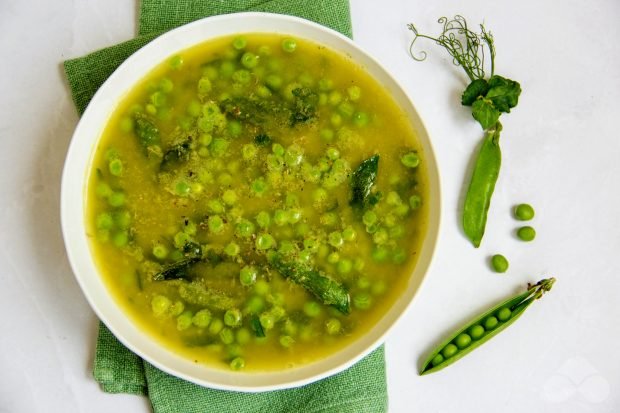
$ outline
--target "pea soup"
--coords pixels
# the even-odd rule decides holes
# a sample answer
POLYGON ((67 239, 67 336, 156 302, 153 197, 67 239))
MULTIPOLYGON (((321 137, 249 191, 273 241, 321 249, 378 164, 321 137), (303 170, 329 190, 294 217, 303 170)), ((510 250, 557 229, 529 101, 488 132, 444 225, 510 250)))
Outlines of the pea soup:
POLYGON ((276 370, 298 366, 331 355, 372 328, 405 289, 427 229, 427 179, 423 152, 405 115, 384 88, 351 59, 316 43, 279 35, 247 34, 218 39, 190 48, 160 64, 121 100, 111 117, 96 148, 88 181, 87 226, 95 261, 111 293, 134 322, 169 349, 199 363, 235 370, 276 370))

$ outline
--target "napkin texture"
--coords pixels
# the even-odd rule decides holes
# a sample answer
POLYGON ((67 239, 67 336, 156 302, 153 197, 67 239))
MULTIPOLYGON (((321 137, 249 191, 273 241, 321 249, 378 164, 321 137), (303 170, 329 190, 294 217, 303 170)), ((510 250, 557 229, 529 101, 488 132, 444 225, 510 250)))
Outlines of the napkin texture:
MULTIPOLYGON (((382 346, 350 368, 329 378, 298 388, 258 393, 241 393, 205 388, 164 373, 127 349, 101 323, 99 328, 93 373, 105 392, 137 394, 149 397, 154 413, 242 413, 246 412, 285 413, 289 412, 302 413, 379 413, 387 411, 387 389, 385 371, 384 350, 382 346)), ((138 37, 120 44, 97 51, 85 56, 64 62, 65 72, 76 108, 80 116, 97 90, 119 65, 137 50, 164 32, 178 26, 207 16, 245 11, 259 11, 293 15, 311 20, 336 30, 348 36, 352 35, 348 0, 178 0, 142 0, 140 5, 138 37)))

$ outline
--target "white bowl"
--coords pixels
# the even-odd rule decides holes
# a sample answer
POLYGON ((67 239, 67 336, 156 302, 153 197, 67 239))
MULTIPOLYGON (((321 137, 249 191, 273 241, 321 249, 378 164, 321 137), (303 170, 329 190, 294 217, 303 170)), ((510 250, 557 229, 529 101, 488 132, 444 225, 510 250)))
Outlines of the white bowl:
POLYGON ((220 389, 251 392, 288 388, 303 385, 337 373, 352 365, 381 344, 386 334, 410 305, 429 267, 438 237, 440 216, 440 186, 437 165, 428 133, 414 106, 401 87, 383 67, 348 38, 326 27, 295 17, 263 13, 240 13, 206 18, 175 29, 157 38, 127 59, 98 90, 83 115, 74 133, 66 159, 62 178, 61 197, 61 213, 62 229, 69 260, 78 282, 95 313, 124 345, 143 358, 163 371, 203 386, 220 389), (371 330, 347 347, 324 359, 292 369, 269 372, 232 372, 197 364, 172 352, 137 327, 114 300, 99 274, 91 254, 85 228, 85 196, 89 169, 101 132, 120 99, 155 66, 177 52, 213 38, 244 32, 283 33, 320 43, 349 56, 363 67, 390 92, 397 103, 407 114, 422 145, 429 179, 429 219, 426 236, 417 264, 406 289, 385 315, 371 330))

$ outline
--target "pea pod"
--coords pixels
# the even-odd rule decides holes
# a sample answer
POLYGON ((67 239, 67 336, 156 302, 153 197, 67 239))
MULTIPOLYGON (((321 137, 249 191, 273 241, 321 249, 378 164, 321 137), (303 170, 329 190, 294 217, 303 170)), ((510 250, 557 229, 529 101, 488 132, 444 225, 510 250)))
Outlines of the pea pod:
POLYGON ((516 321, 533 302, 542 296, 544 292, 549 291, 555 282, 555 278, 549 278, 540 281, 534 285, 528 285, 527 291, 516 295, 480 315, 450 336, 450 338, 441 343, 429 356, 423 364, 420 374, 425 375, 442 369, 453 363, 480 346, 516 321))
POLYGON ((463 214, 463 228, 465 233, 476 248, 480 245, 485 229, 490 202, 499 173, 501 164, 501 152, 499 144, 500 133, 502 128, 501 124, 497 122, 494 128, 487 130, 483 143, 477 158, 465 200, 463 214))

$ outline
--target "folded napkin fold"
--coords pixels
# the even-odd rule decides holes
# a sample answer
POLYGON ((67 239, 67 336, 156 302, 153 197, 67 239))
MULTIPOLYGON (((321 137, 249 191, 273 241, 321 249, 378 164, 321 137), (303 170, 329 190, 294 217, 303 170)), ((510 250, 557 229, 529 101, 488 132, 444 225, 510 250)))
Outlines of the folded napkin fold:
MULTIPOLYGON (((105 392, 148 395, 155 413, 204 413, 208 412, 227 413, 259 412, 280 413, 290 412, 301 413, 360 413, 365 412, 379 413, 387 411, 387 392, 383 346, 372 353, 350 368, 336 375, 299 388, 258 393, 242 393, 205 388, 164 373, 127 349, 101 324, 99 329, 93 374, 105 392)), ((140 7, 138 37, 123 43, 97 51, 86 56, 64 62, 66 75, 77 110, 81 115, 95 92, 107 78, 127 57, 162 33, 178 26, 207 16, 245 11, 259 11, 293 15, 317 22, 351 37, 351 26, 348 0, 158 0, 141 0, 140 7)))

